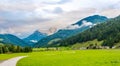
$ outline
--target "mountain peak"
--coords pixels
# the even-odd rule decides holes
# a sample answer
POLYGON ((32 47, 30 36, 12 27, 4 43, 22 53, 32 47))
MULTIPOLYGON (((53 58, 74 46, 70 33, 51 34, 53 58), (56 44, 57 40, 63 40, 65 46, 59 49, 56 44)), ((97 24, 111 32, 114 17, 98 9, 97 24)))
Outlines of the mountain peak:
POLYGON ((44 35, 48 35, 48 34, 41 32, 38 30, 37 30, 32 33, 34 34, 39 34, 44 35))
POLYGON ((73 24, 74 25, 82 25, 83 21, 85 21, 93 23, 93 24, 99 22, 103 22, 107 20, 108 20, 108 18, 104 16, 98 15, 91 15, 93 16, 89 16, 78 21, 77 23, 73 24))
POLYGON ((38 30, 35 31, 30 35, 26 38, 23 39, 24 41, 30 44, 34 44, 33 43, 38 41, 43 38, 47 36, 45 33, 42 33, 38 30))
POLYGON ((37 30, 35 31, 33 32, 35 33, 42 33, 38 30, 37 30))
POLYGON ((92 17, 94 16, 98 17, 96 16, 100 17, 102 15, 95 14, 97 15, 92 15, 92 17))
POLYGON ((106 16, 98 15, 93 15, 86 18, 103 18, 108 19, 106 16))
POLYGON ((35 30, 37 31, 33 31, 36 32, 41 32, 39 30, 35 30))

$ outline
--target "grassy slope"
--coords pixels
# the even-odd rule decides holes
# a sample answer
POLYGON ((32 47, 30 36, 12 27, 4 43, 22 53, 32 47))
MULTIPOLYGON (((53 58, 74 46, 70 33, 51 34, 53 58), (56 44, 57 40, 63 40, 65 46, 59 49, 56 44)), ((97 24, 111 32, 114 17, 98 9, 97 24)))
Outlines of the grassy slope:
POLYGON ((34 52, 29 55, 29 57, 22 59, 18 62, 17 66, 120 66, 120 50, 80 50, 72 51, 74 50, 71 50, 67 51, 54 51, 38 52, 34 52))
POLYGON ((115 44, 116 49, 117 48, 120 48, 120 42, 119 42, 115 44))
POLYGON ((95 44, 100 45, 104 42, 103 41, 99 41, 96 39, 92 41, 89 41, 81 43, 74 44, 72 47, 74 49, 78 49, 82 47, 87 47, 91 44, 95 44))

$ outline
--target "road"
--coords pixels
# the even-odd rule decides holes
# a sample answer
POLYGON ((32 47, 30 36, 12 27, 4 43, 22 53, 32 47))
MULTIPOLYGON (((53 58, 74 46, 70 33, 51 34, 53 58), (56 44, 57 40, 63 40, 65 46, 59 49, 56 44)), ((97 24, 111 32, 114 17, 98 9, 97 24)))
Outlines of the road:
POLYGON ((16 58, 9 59, 0 63, 0 66, 16 66, 17 62, 21 59, 26 57, 28 56, 20 56, 18 57, 14 57, 16 58))

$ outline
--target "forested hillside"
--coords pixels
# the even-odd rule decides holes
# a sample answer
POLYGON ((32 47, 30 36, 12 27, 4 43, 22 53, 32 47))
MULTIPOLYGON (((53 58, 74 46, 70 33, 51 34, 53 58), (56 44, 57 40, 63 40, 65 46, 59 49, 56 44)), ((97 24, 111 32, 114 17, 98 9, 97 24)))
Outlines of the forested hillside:
POLYGON ((92 40, 97 39, 98 41, 102 41, 103 40, 102 46, 109 46, 111 49, 116 43, 120 42, 120 16, 117 17, 112 19, 111 19, 107 21, 106 22, 95 26, 90 29, 87 30, 81 33, 76 35, 64 40, 60 41, 60 45, 59 43, 60 46, 65 46, 72 45, 76 43, 80 43, 92 40))

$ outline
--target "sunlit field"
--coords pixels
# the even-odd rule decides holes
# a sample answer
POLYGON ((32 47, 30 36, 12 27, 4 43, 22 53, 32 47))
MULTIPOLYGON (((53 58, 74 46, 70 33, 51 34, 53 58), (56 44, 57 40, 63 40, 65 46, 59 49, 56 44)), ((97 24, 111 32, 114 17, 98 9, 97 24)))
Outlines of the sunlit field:
POLYGON ((17 64, 17 66, 120 66, 120 50, 118 49, 116 50, 75 50, 59 51, 47 51, 35 52, 29 53, 28 57, 25 58, 20 60, 17 64))

